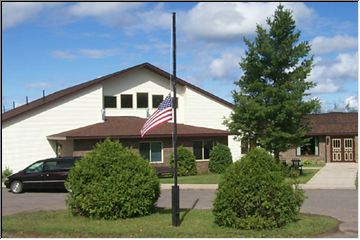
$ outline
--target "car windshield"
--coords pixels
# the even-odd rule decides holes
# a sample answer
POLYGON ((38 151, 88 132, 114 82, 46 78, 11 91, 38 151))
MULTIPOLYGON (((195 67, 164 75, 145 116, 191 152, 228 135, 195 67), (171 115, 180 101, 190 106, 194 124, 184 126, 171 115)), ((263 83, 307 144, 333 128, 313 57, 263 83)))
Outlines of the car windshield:
POLYGON ((30 166, 26 169, 26 173, 35 173, 42 172, 43 167, 43 163, 45 162, 37 162, 30 166))

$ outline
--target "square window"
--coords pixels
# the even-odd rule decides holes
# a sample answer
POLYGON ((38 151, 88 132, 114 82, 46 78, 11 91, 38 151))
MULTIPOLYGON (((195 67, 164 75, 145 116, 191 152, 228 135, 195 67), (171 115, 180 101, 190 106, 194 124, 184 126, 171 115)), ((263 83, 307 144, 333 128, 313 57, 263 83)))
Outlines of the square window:
POLYGON ((121 108, 132 108, 133 106, 133 101, 131 93, 130 95, 126 94, 122 94, 121 97, 121 108))
POLYGON ((116 100, 116 96, 104 96, 104 108, 115 108, 117 107, 116 100))
POLYGON ((148 93, 137 93, 137 108, 147 108, 148 106, 148 93))
POLYGON ((151 162, 162 162, 162 143, 160 142, 144 142, 139 144, 139 152, 142 157, 147 160, 151 162))
POLYGON ((152 95, 152 107, 154 108, 158 108, 158 107, 163 100, 163 95, 152 95))

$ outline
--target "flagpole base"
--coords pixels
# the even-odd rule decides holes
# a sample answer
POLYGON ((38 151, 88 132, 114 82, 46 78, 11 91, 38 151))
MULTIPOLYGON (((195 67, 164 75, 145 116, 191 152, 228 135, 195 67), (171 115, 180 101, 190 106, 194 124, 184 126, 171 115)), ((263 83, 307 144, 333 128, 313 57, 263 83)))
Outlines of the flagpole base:
POLYGON ((175 226, 180 226, 179 211, 179 186, 177 185, 178 186, 173 185, 172 188, 172 225, 175 226))

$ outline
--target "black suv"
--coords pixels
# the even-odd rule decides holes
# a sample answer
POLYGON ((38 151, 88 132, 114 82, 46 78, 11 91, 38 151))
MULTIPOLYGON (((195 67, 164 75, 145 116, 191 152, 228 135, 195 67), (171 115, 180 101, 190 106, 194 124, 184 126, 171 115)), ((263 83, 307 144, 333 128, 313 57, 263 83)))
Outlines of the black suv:
POLYGON ((20 193, 24 190, 46 190, 65 189, 64 183, 68 175, 70 168, 74 166, 75 162, 81 158, 79 157, 64 157, 62 158, 52 158, 38 161, 32 164, 23 170, 16 173, 10 176, 6 179, 4 183, 6 187, 10 189, 13 193, 20 193))

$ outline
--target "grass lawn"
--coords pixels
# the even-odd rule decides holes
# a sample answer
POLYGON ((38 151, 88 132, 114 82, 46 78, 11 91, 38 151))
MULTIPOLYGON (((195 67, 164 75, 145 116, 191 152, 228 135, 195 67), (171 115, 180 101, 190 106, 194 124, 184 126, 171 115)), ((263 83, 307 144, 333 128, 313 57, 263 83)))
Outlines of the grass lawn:
POLYGON ((180 216, 183 220, 180 227, 171 227, 171 209, 165 210, 161 210, 149 216, 123 220, 110 221, 108 220, 94 220, 83 217, 74 217, 67 210, 57 211, 44 211, 29 213, 25 213, 8 216, 3 217, 3 237, 70 237, 74 238, 85 237, 150 237, 155 238, 160 237, 177 238, 175 237, 194 238, 205 237, 209 238, 222 237, 271 237, 275 238, 284 237, 312 237, 327 232, 332 232, 337 230, 339 222, 335 219, 329 217, 312 215, 301 215, 298 221, 287 225, 279 229, 258 231, 250 230, 239 230, 228 228, 220 227, 214 224, 214 219, 210 210, 191 210, 187 212, 183 210, 180 216))
MULTIPOLYGON (((219 174, 202 174, 204 175, 186 176, 178 177, 178 183, 183 184, 218 184, 220 181, 221 175, 219 174)), ((318 170, 319 169, 303 169, 303 175, 298 177, 297 180, 298 180, 300 184, 306 183, 307 181, 311 179, 318 170)), ((160 178, 160 183, 173 183, 173 178, 160 178)), ((294 181, 290 178, 288 178, 287 181, 294 181)))

